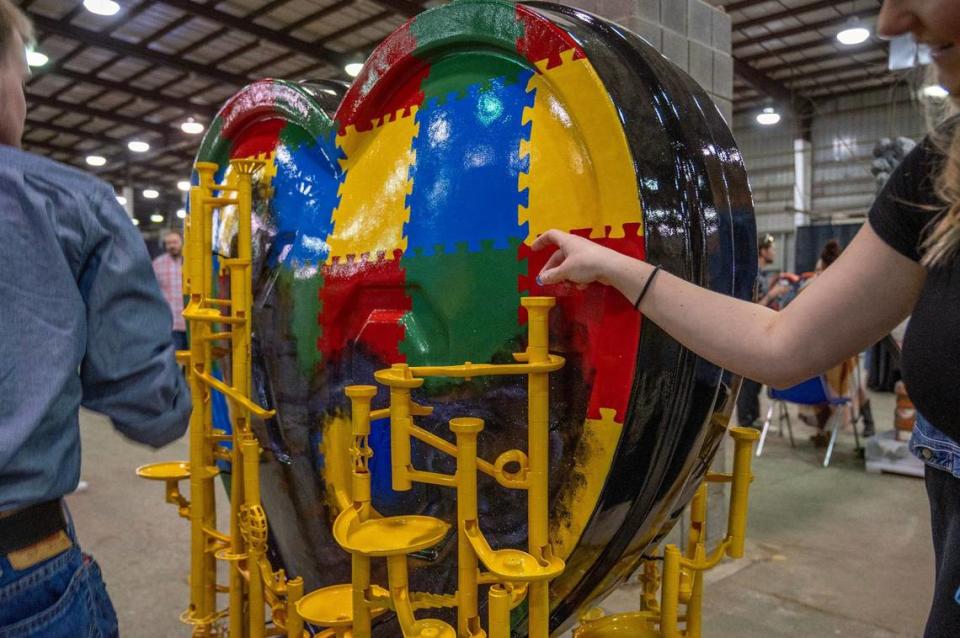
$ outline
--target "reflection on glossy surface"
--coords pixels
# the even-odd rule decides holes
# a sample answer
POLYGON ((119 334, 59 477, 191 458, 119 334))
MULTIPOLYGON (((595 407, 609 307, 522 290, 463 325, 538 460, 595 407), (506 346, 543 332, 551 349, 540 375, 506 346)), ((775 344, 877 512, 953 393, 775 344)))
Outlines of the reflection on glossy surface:
MULTIPOLYGON (((276 419, 255 426, 266 451, 262 479, 275 563, 306 579, 306 590, 349 582, 350 562, 331 537, 330 524, 350 499, 349 426, 342 390, 346 384, 371 384, 373 371, 395 362, 426 365, 504 360, 523 345, 526 317, 519 304, 522 295, 556 295, 551 348, 569 363, 551 382, 551 540, 570 568, 552 584, 553 625, 558 627, 629 572, 640 552, 668 526, 712 456, 725 418, 711 418, 726 393, 720 370, 698 359, 637 314, 617 292, 604 286, 540 288, 534 277, 550 254, 532 253, 528 244, 550 227, 571 231, 723 293, 745 297, 754 272, 752 208, 738 153, 723 122, 701 90, 660 56, 605 22, 556 5, 523 6, 492 0, 462 0, 421 14, 386 39, 345 94, 336 84, 309 87, 268 80, 248 87, 226 105, 206 136, 199 158, 225 166, 229 157, 260 157, 269 161, 255 190, 254 381, 260 403, 277 409, 276 419)), ((511 447, 523 447, 526 398, 521 379, 481 381, 429 380, 416 399, 438 407, 420 426, 446 437, 448 419, 469 414, 487 422, 478 453, 492 459, 511 447)), ((374 507, 383 514, 424 514, 453 522, 456 502, 441 489, 420 485, 405 493, 391 490, 389 430, 384 422, 373 424, 371 469, 374 507)), ((481 479, 479 510, 493 545, 522 545, 526 539, 524 496, 481 479)), ((455 589, 455 544, 449 536, 410 563, 413 589, 441 593, 455 589)), ((415 442, 416 467, 450 474, 451 459, 415 442)), ((236 220, 228 209, 217 219, 218 256, 231 255, 236 220)), ((388 613, 376 628, 378 636, 397 635, 388 613)), ((515 616, 515 635, 525 635, 522 607, 515 616)))

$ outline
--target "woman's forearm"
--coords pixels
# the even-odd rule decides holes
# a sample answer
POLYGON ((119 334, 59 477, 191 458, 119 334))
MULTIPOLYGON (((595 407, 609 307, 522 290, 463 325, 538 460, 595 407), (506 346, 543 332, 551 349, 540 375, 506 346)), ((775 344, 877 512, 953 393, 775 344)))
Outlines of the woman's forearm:
MULTIPOLYGON (((818 374, 876 342, 891 331, 913 310, 927 273, 921 266, 893 250, 866 225, 834 264, 808 286, 781 312, 701 288, 667 273, 658 273, 639 309, 677 340, 704 358, 732 371, 773 386, 784 387, 818 374)), ((635 300, 653 269, 651 265, 620 255, 607 262, 604 280, 619 289, 631 302, 635 300)))
MULTIPOLYGON (((664 272, 658 274, 644 296, 640 310, 679 342, 702 357, 736 373, 778 387, 787 386, 824 371, 882 338, 911 312, 925 281, 926 271, 920 265, 897 252, 878 237, 869 225, 864 226, 838 260, 779 313, 762 306, 710 291, 664 272)), ((566 281, 581 285, 599 282, 616 287, 631 303, 637 301, 654 267, 598 245, 588 239, 550 229, 533 243, 534 251, 557 246, 538 277, 544 286, 566 281)))
MULTIPOLYGON (((687 347, 720 366, 759 381, 776 385, 788 376, 782 366, 775 363, 786 354, 778 351, 785 343, 780 343, 774 338, 777 316, 775 311, 760 305, 743 301, 696 286, 661 270, 644 296, 640 311, 687 347)), ((632 302, 636 300, 653 271, 651 264, 622 256, 612 266, 604 278, 632 302)))

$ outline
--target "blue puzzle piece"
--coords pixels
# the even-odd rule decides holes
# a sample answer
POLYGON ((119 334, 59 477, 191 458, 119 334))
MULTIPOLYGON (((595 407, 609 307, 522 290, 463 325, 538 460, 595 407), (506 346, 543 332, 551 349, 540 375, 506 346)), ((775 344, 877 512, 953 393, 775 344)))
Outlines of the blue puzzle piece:
POLYGON ((480 251, 482 240, 492 240, 496 249, 508 249, 511 238, 523 240, 527 235, 527 226, 518 224, 518 206, 527 203, 527 193, 518 191, 518 175, 528 170, 529 158, 520 158, 520 142, 530 138, 531 124, 522 124, 524 107, 532 107, 534 96, 525 89, 533 71, 524 71, 517 82, 507 83, 501 78, 472 86, 463 96, 451 95, 442 104, 434 98, 416 113, 420 131, 414 142, 416 162, 412 170, 413 190, 407 199, 411 218, 405 227, 408 250, 421 250, 424 255, 433 255, 438 245, 452 251, 458 243, 467 243, 471 252, 480 251))
POLYGON ((329 253, 328 237, 333 229, 333 212, 339 204, 338 190, 343 178, 336 161, 344 155, 336 146, 333 134, 312 144, 290 145, 279 145, 274 158, 276 173, 272 180, 274 219, 277 234, 269 258, 269 266, 274 267, 280 262, 293 266, 324 263, 329 253))

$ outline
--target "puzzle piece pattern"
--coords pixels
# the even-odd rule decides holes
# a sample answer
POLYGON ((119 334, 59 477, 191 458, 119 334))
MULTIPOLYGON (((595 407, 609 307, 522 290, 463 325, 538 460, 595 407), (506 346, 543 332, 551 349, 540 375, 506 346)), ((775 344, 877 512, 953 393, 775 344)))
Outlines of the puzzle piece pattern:
POLYGON ((469 87, 464 96, 452 95, 442 103, 432 98, 416 115, 419 133, 414 142, 415 166, 412 171, 414 187, 409 198, 410 219, 404 230, 409 249, 430 255, 439 245, 452 252, 458 244, 467 243, 471 251, 478 252, 483 241, 493 241, 494 248, 507 249, 510 240, 526 238, 526 229, 517 223, 517 207, 526 202, 526 192, 517 190, 518 175, 526 169, 526 160, 518 156, 521 145, 530 136, 530 125, 521 123, 521 115, 533 102, 533 96, 523 90, 533 71, 523 72, 520 83, 507 83, 502 77, 469 87))
MULTIPOLYGON (((624 345, 639 343, 641 319, 628 300, 612 287, 593 284, 582 290, 566 284, 543 287, 536 282, 536 277, 554 251, 548 250, 533 252, 527 244, 519 246, 519 258, 527 261, 528 275, 519 279, 519 290, 530 295, 551 295, 557 297, 557 311, 563 315, 562 324, 571 332, 571 348, 586 354, 584 369, 585 382, 590 383, 591 391, 587 416, 592 419, 601 419, 601 408, 615 409, 615 421, 623 423, 629 401, 636 361, 636 349, 624 345)), ((639 222, 623 226, 623 238, 610 235, 591 239, 604 246, 638 259, 645 258, 645 245, 639 222)), ((593 229, 574 229, 573 234, 589 237, 593 229)), ((520 321, 527 321, 524 313, 520 321)))
POLYGON ((516 20, 522 26, 523 32, 521 36, 517 38, 516 47, 518 52, 525 57, 531 64, 535 64, 542 69, 552 69, 563 64, 572 57, 573 60, 585 59, 585 53, 573 37, 565 31, 559 29, 553 24, 546 21, 540 16, 527 7, 516 4, 516 20))
POLYGON ((384 254, 371 258, 367 256, 338 258, 322 267, 324 285, 319 292, 322 309, 318 319, 322 329, 322 335, 316 344, 324 361, 331 364, 337 362, 351 343, 360 342, 385 362, 400 362, 405 359, 397 348, 403 337, 403 328, 399 318, 411 308, 410 300, 405 293, 405 275, 400 262, 400 251, 396 250, 388 259, 384 254))
POLYGON ((406 273, 407 291, 412 301, 411 312, 403 318, 407 335, 399 349, 411 365, 435 365, 452 361, 490 361, 498 355, 509 356, 509 352, 501 352, 515 338, 519 338, 523 330, 515 319, 520 296, 516 286, 517 277, 526 270, 516 259, 519 240, 513 240, 508 247, 499 250, 492 241, 482 242, 480 251, 470 250, 468 244, 461 244, 453 252, 437 251, 429 254, 416 250, 404 256, 403 262, 406 273))
POLYGON ((571 49, 557 54, 562 63, 551 67, 544 61, 536 63, 540 72, 529 79, 528 90, 536 95, 535 103, 524 111, 524 123, 532 125, 530 140, 521 146, 521 156, 529 159, 529 172, 520 176, 519 185, 520 190, 529 189, 529 204, 520 210, 519 222, 528 224, 528 243, 550 228, 590 228, 592 237, 603 237, 605 225, 613 228, 613 237, 622 237, 622 227, 642 221, 637 183, 632 156, 614 106, 595 71, 585 58, 577 59, 575 50, 571 49))
POLYGON ((407 248, 403 230, 410 214, 405 201, 414 186, 410 177, 410 168, 415 161, 413 142, 417 136, 419 127, 416 118, 398 111, 391 120, 387 120, 365 132, 348 125, 344 135, 338 136, 336 141, 344 156, 340 163, 345 176, 339 190, 340 202, 333 214, 333 230, 327 241, 330 247, 328 263, 335 257, 343 258, 368 254, 375 257, 382 252, 387 259, 392 259, 396 250, 402 252, 407 248))

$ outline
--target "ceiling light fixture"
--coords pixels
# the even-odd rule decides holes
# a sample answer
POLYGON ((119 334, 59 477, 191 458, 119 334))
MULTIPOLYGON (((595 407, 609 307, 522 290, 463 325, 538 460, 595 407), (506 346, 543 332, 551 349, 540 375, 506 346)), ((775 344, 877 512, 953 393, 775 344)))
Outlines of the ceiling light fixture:
POLYGON ((871 35, 870 30, 863 26, 857 17, 853 17, 847 23, 843 30, 837 33, 836 39, 845 46, 852 46, 860 44, 866 41, 871 35))
POLYGON ((84 0, 83 5, 88 11, 97 15, 106 16, 112 16, 119 12, 120 8, 119 4, 113 0, 84 0))
POLYGON ((949 93, 945 88, 940 85, 930 85, 923 88, 921 92, 924 97, 940 99, 947 97, 949 93))
POLYGON ((180 124, 181 129, 185 134, 196 135, 203 133, 204 127, 202 123, 198 122, 192 117, 180 124))
POLYGON ((89 165, 95 167, 100 167, 105 165, 107 161, 105 157, 97 155, 89 155, 85 158, 85 162, 89 165))
POLYGON ((765 107, 756 117, 756 121, 760 124, 766 126, 770 126, 778 124, 781 120, 780 114, 772 107, 765 107))
POLYGON ((186 218, 186 210, 182 208, 176 211, 176 214, 177 218, 182 219, 186 218))
POLYGON ((48 56, 39 51, 31 49, 26 49, 26 58, 28 66, 33 67, 43 67, 49 60, 48 56))
POLYGON ((117 202, 122 206, 126 206, 127 204, 127 198, 121 195, 117 195, 116 198, 117 202))
POLYGON ((351 77, 355 77, 359 74, 363 67, 363 63, 359 62, 354 62, 345 65, 344 69, 347 74, 351 77))
POLYGON ((186 180, 182 180, 177 182, 177 186, 178 190, 185 192, 189 191, 191 187, 191 182, 186 180))
POLYGON ((138 153, 142 153, 146 152, 150 150, 150 145, 146 142, 139 140, 130 140, 127 146, 130 151, 138 153))
POLYGON ((131 218, 131 220, 134 226, 139 226, 140 222, 139 219, 135 218, 131 218))
POLYGON ((147 199, 155 199, 159 197, 159 192, 154 189, 146 189, 142 191, 143 197, 147 199))
POLYGON ((155 213, 150 216, 150 221, 154 223, 161 223, 165 220, 163 215, 158 213, 155 213))

